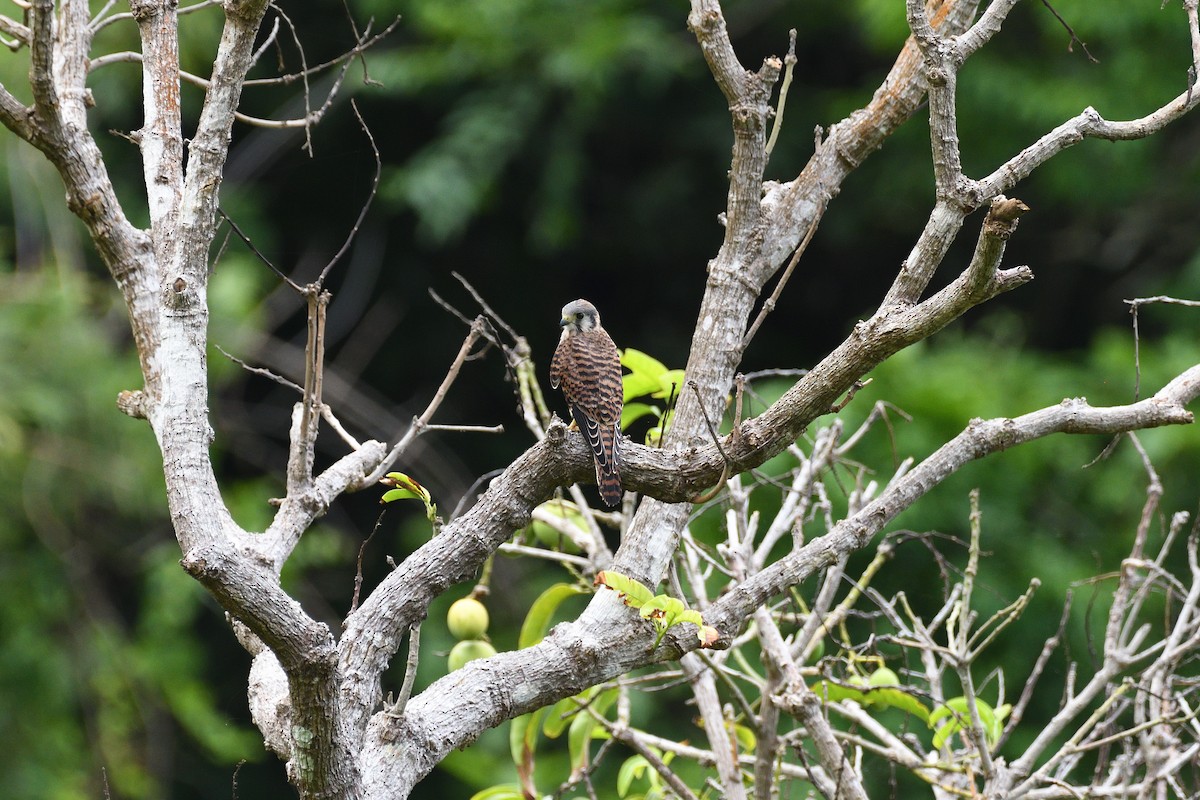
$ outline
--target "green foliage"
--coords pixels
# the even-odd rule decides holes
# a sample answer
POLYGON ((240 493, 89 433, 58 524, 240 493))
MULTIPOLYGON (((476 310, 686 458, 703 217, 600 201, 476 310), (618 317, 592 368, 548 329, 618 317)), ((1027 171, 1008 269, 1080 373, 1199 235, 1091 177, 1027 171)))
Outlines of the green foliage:
POLYGON ((837 702, 845 700, 852 700, 865 707, 879 709, 896 708, 916 717, 924 722, 928 722, 931 712, 914 696, 899 688, 889 688, 885 686, 871 685, 868 679, 863 686, 849 685, 825 680, 819 681, 810 688, 820 698, 829 702, 837 702))
POLYGON ((719 635, 715 629, 705 624, 700 612, 686 608, 682 600, 663 594, 655 595, 641 583, 620 573, 609 570, 597 572, 595 583, 616 591, 624 604, 638 610, 641 617, 654 622, 656 637, 650 649, 656 649, 666 632, 675 625, 686 623, 694 624, 697 628, 697 635, 702 647, 711 646, 717 639, 719 635))
POLYGON ((622 410, 621 427, 625 430, 642 418, 649 416, 655 420, 655 424, 646 434, 646 445, 657 446, 670 424, 675 404, 684 386, 684 370, 668 369, 663 363, 643 352, 632 348, 625 348, 621 353, 621 365, 630 371, 623 376, 623 393, 624 405, 622 410), (646 396, 662 401, 663 405, 629 401, 646 396))
MULTIPOLYGON (((965 734, 972 722, 967 698, 961 696, 949 699, 931 711, 913 695, 903 688, 896 673, 887 667, 879 667, 866 678, 855 675, 848 684, 825 680, 817 681, 810 689, 824 702, 853 701, 868 709, 879 711, 894 708, 916 717, 933 730, 932 746, 935 751, 941 749, 955 733, 965 734)), ((1012 709, 1010 704, 1004 704, 995 709, 978 697, 975 705, 988 742, 993 745, 998 741, 1003 731, 1003 723, 1012 709)))
MULTIPOLYGON (((570 731, 568 738, 571 768, 573 772, 585 763, 587 755, 587 745, 592 736, 594 721, 588 714, 578 712, 583 704, 589 704, 601 714, 615 698, 615 692, 601 692, 596 689, 591 689, 574 698, 566 698, 549 708, 543 708, 513 719, 509 729, 510 752, 520 780, 528 796, 541 796, 536 792, 534 772, 540 731, 552 740, 558 738, 569 723, 570 731)), ((531 647, 544 638, 554 614, 565 600, 588 591, 575 584, 558 583, 547 588, 532 604, 522 625, 518 643, 519 648, 531 647)))
POLYGON ((534 771, 537 763, 537 752, 540 734, 544 734, 548 739, 558 739, 566 729, 571 781, 577 780, 588 766, 589 746, 593 739, 608 736, 588 708, 602 718, 616 700, 617 690, 594 687, 574 697, 565 698, 554 705, 515 718, 510 724, 509 734, 510 752, 526 796, 541 796, 537 789, 534 771))
MULTIPOLYGON (((822 700, 830 702, 853 701, 865 707, 880 711, 895 708, 917 717, 934 730, 932 745, 935 750, 943 747, 955 733, 965 733, 972 723, 967 699, 961 696, 947 700, 931 712, 914 696, 901 689, 873 685, 874 674, 868 679, 867 686, 859 687, 822 680, 813 685, 812 690, 822 700)), ((1006 703, 995 710, 983 700, 976 699, 976 707, 990 745, 996 743, 1003 731, 1003 722, 1012 707, 1006 703)))
POLYGON ((113 403, 119 391, 140 386, 137 364, 121 332, 125 323, 109 289, 64 266, 35 272, 0 272, 0 478, 0 555, 0 741, 0 766, 8 799, 101 797, 103 779, 115 797, 158 797, 168 793, 172 773, 161 766, 170 739, 179 738, 203 760, 221 764, 226 775, 239 760, 263 758, 261 739, 246 723, 232 721, 221 708, 213 678, 219 673, 196 627, 209 612, 205 592, 178 567, 179 551, 169 530, 158 450, 146 425, 120 416, 113 403))
MULTIPOLYGON (((937 707, 929 717, 928 723, 935 731, 932 744, 935 749, 941 749, 956 732, 966 736, 965 731, 971 726, 971 714, 968 699, 962 696, 949 699, 937 707)), ((982 699, 976 698, 975 707, 989 745, 994 745, 999 739, 1003 731, 1003 722, 1012 709, 1008 703, 994 709, 982 699)))
MULTIPOLYGON (((217 704, 214 691, 237 666, 218 665, 202 626, 220 617, 199 590, 178 572, 156 449, 144 424, 115 415, 112 398, 141 384, 121 308, 109 282, 88 282, 73 270, 83 262, 80 226, 63 206, 61 185, 39 152, 0 136, 0 254, 44 250, 56 263, 41 274, 0 272, 0 518, 0 739, 9 744, 0 758, 6 797, 99 798, 102 767, 115 797, 178 796, 169 736, 217 767, 224 792, 234 760, 262 755, 245 713, 227 720, 221 708, 243 708, 244 685, 217 704)), ((681 20, 686 9, 620 0, 576 4, 560 0, 418 0, 406 4, 396 36, 366 59, 380 86, 355 89, 380 105, 368 120, 403 119, 399 134, 383 141, 385 178, 377 208, 397 219, 415 218, 420 241, 445 245, 472 241, 471 227, 505 206, 518 208, 503 237, 487 237, 487 271, 510 277, 532 255, 595 250, 618 239, 598 208, 605 183, 629 188, 606 199, 620 208, 621 223, 655 233, 682 220, 699 220, 679 240, 701 239, 724 192, 696 188, 728 167, 729 114, 681 20), (661 111, 662 138, 645 138, 645 110, 661 111), (600 146, 626 128, 638 145, 600 146), (647 176, 639 149, 661 163, 647 176)), ((969 174, 980 175, 1089 103, 1112 116, 1135 116, 1187 87, 1186 43, 1178 3, 1062 0, 1053 4, 1101 61, 1093 65, 1043 4, 1020 4, 996 41, 973 58, 960 79, 960 127, 969 174), (1130 39, 1162 41, 1152 59, 1130 39)), ((1075 315, 1074 305, 1003 318, 991 309, 952 329, 875 370, 874 381, 841 415, 852 429, 875 400, 891 401, 914 417, 874 431, 853 455, 884 480, 898 457, 925 456, 975 416, 1015 415, 1080 392, 1096 403, 1132 400, 1132 346, 1128 329, 1114 330, 1071 352, 1045 355, 1021 345, 1038 318, 1075 315)), ((1057 620, 1061 589, 1121 552, 1143 488, 1131 479, 1129 448, 1083 472, 1105 441, 1060 436, 969 467, 896 522, 897 529, 961 531, 966 488, 983 485, 992 596, 1005 596, 1030 573, 1044 577, 1043 605, 1029 616, 1057 620)), ((1043 263, 1073 250, 1100 283, 1112 277, 1099 255, 1137 250, 1138 216, 1191 206, 1197 161, 1174 133, 1142 143, 1083 143, 1021 185, 1020 196, 1036 209, 1010 247, 1016 254, 1041 223, 1064 234, 1064 247, 1034 249, 1035 292, 1052 275, 1043 263), (1105 213, 1121 215, 1122 231, 1111 230, 1105 213)), ((785 45, 787 26, 799 28, 801 65, 770 176, 783 177, 811 151, 811 131, 864 102, 908 33, 897 0, 825 1, 761 16, 748 2, 725 4, 747 64, 785 45)), ((865 230, 916 235, 932 195, 926 130, 918 115, 847 186, 818 233, 850 267, 904 256, 861 249, 865 230)), ((131 219, 144 224, 137 149, 107 130, 134 131, 141 125, 136 65, 106 66, 88 78, 99 116, 91 120, 131 219)), ((218 259, 209 292, 214 342, 236 353, 230 334, 280 324, 257 306, 274 279, 230 245, 218 259)), ((1175 330, 1142 343, 1143 396, 1195 355, 1194 311, 1145 308, 1144 327, 1175 330)), ((309 246, 309 230, 299 240, 252 183, 226 182, 221 200, 266 252, 309 246)), ((354 553, 334 518, 304 536, 283 574, 289 591, 312 569, 353 565, 354 553)), ((1196 432, 1171 430, 1141 436, 1162 473, 1197 474, 1196 432)), ((265 527, 277 486, 220 475, 236 519, 254 530, 265 527)), ((474 786, 495 779, 504 744, 486 734, 472 750, 446 759, 445 771, 474 786)), ((206 75, 221 16, 214 8, 191 15, 180 46, 187 69, 206 75)), ((689 263, 673 242, 629 237, 652 254, 664 278, 642 298, 672 286, 689 263)), ((0 58, 0 81, 27 103, 28 50, 0 58)), ((101 30, 93 53, 138 49, 136 27, 130 22, 101 30)), ((659 382, 649 403, 628 402, 626 412, 670 424, 659 382)), ((939 578, 915 557, 897 570, 909 585, 933 586, 939 578)), ((417 516, 398 539, 401 549, 428 538, 428 526, 417 516)), ((1024 640, 995 657, 1016 662, 1040 645, 1039 632, 1024 640)), ((214 351, 209 364, 216 381, 240 371, 214 351)), ((471 251, 441 249, 437 264, 479 261, 471 251)), ((394 2, 354 4, 384 21, 397 12, 394 2)), ((579 718, 564 707, 544 717, 543 732, 579 718)), ((426 273, 421 265, 395 279, 412 295, 426 273)), ((240 444, 218 425, 217 452, 233 452, 240 444)), ((1195 497, 1178 497, 1170 480, 1164 504, 1192 508, 1195 497)), ((641 712, 652 716, 670 701, 650 694, 641 712)), ((247 102, 275 102, 279 94, 254 87, 247 102)), ((682 348, 689 331, 676 327, 660 335, 682 348)), ((825 305, 831 289, 818 281, 807 293, 825 305)), ((511 602, 530 603, 537 589, 520 586, 511 602)), ((786 454, 763 469, 769 476, 791 464, 786 454)), ((1195 259, 1183 284, 1200 291, 1195 259)), ((351 196, 341 184, 321 188, 331 197, 351 196)), ((880 693, 892 710, 905 701, 880 693)))
POLYGON ((518 642, 518 649, 535 645, 543 639, 553 616, 563 601, 571 597, 587 593, 586 589, 575 584, 557 583, 545 590, 532 604, 521 627, 518 642))
POLYGON ((525 800, 526 795, 522 791, 519 785, 513 784, 503 784, 489 787, 478 792, 471 796, 470 800, 525 800))
MULTIPOLYGON (((676 38, 663 16, 631 0, 601 0, 585 4, 523 0, 473 0, 448 6, 435 0, 419 0, 405 5, 404 46, 371 58, 371 73, 393 94, 436 102, 454 96, 453 106, 438 116, 439 134, 417 150, 406 161, 385 171, 381 200, 416 213, 418 233, 429 242, 443 243, 460 237, 473 217, 499 202, 498 188, 503 173, 533 141, 542 144, 538 173, 522 177, 532 188, 528 240, 536 251, 554 251, 573 241, 585 226, 581 197, 587 133, 605 112, 614 94, 635 85, 659 87, 691 56, 687 43, 676 38)), ((395 13, 394 6, 380 4, 381 18, 395 13)))
POLYGON ((427 519, 436 526, 437 522, 437 506, 432 501, 429 491, 414 479, 404 473, 396 472, 390 472, 380 481, 385 485, 393 487, 382 495, 380 502, 385 504, 399 500, 408 499, 416 499, 424 505, 427 519))
MULTIPOLYGON (((619 797, 629 800, 660 800, 667 797, 662 778, 645 757, 640 755, 634 755, 623 762, 618 773, 616 786, 619 797), (631 794, 635 781, 639 782, 644 781, 646 785, 646 791, 631 794)), ((661 758, 668 766, 673 757, 673 753, 662 753, 654 749, 655 754, 661 758)))

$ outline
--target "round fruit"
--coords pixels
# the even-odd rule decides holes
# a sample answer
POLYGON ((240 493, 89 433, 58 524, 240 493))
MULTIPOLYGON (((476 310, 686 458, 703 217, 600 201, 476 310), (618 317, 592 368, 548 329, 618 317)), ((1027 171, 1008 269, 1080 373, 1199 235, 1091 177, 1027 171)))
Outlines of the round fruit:
POLYGON ((471 597, 467 597, 455 601, 448 610, 447 619, 447 625, 450 632, 456 639, 463 640, 478 639, 486 632, 489 624, 489 615, 485 606, 479 601, 471 597))
POLYGON ((466 640, 459 642, 453 647, 448 656, 448 666, 450 671, 455 671, 471 661, 496 655, 497 651, 491 644, 478 640, 466 640))
POLYGON ((869 676, 868 685, 872 687, 895 686, 900 686, 900 680, 897 674, 889 668, 885 667, 880 667, 869 676))

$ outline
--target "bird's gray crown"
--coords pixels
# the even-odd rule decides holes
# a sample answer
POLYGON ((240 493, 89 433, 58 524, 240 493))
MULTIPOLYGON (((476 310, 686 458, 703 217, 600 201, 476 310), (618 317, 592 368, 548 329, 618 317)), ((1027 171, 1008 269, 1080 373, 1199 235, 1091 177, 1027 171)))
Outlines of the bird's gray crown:
POLYGON ((588 331, 600 326, 599 314, 594 305, 582 298, 569 303, 562 308, 562 316, 560 326, 579 331, 588 331))

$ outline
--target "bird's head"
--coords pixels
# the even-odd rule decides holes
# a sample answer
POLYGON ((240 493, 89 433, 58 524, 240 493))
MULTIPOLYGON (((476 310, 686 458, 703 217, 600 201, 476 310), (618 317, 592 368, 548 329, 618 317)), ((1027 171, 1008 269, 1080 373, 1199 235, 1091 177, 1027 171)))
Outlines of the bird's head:
POLYGON ((600 327, 600 321, 598 311, 591 303, 583 299, 579 299, 565 305, 562 310, 562 317, 559 325, 569 332, 586 332, 600 327))

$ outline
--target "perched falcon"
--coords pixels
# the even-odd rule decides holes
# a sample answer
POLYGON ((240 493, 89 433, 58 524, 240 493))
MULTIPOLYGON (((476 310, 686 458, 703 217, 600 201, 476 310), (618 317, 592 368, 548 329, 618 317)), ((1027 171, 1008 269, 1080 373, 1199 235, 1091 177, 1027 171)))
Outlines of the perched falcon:
POLYGON ((576 424, 584 433, 593 451, 597 482, 602 499, 610 508, 619 505, 622 497, 620 474, 620 422, 623 400, 622 375, 618 350, 607 332, 602 328, 597 310, 591 303, 581 299, 568 304, 562 308, 562 335, 551 362, 550 379, 553 388, 561 386, 576 424))

